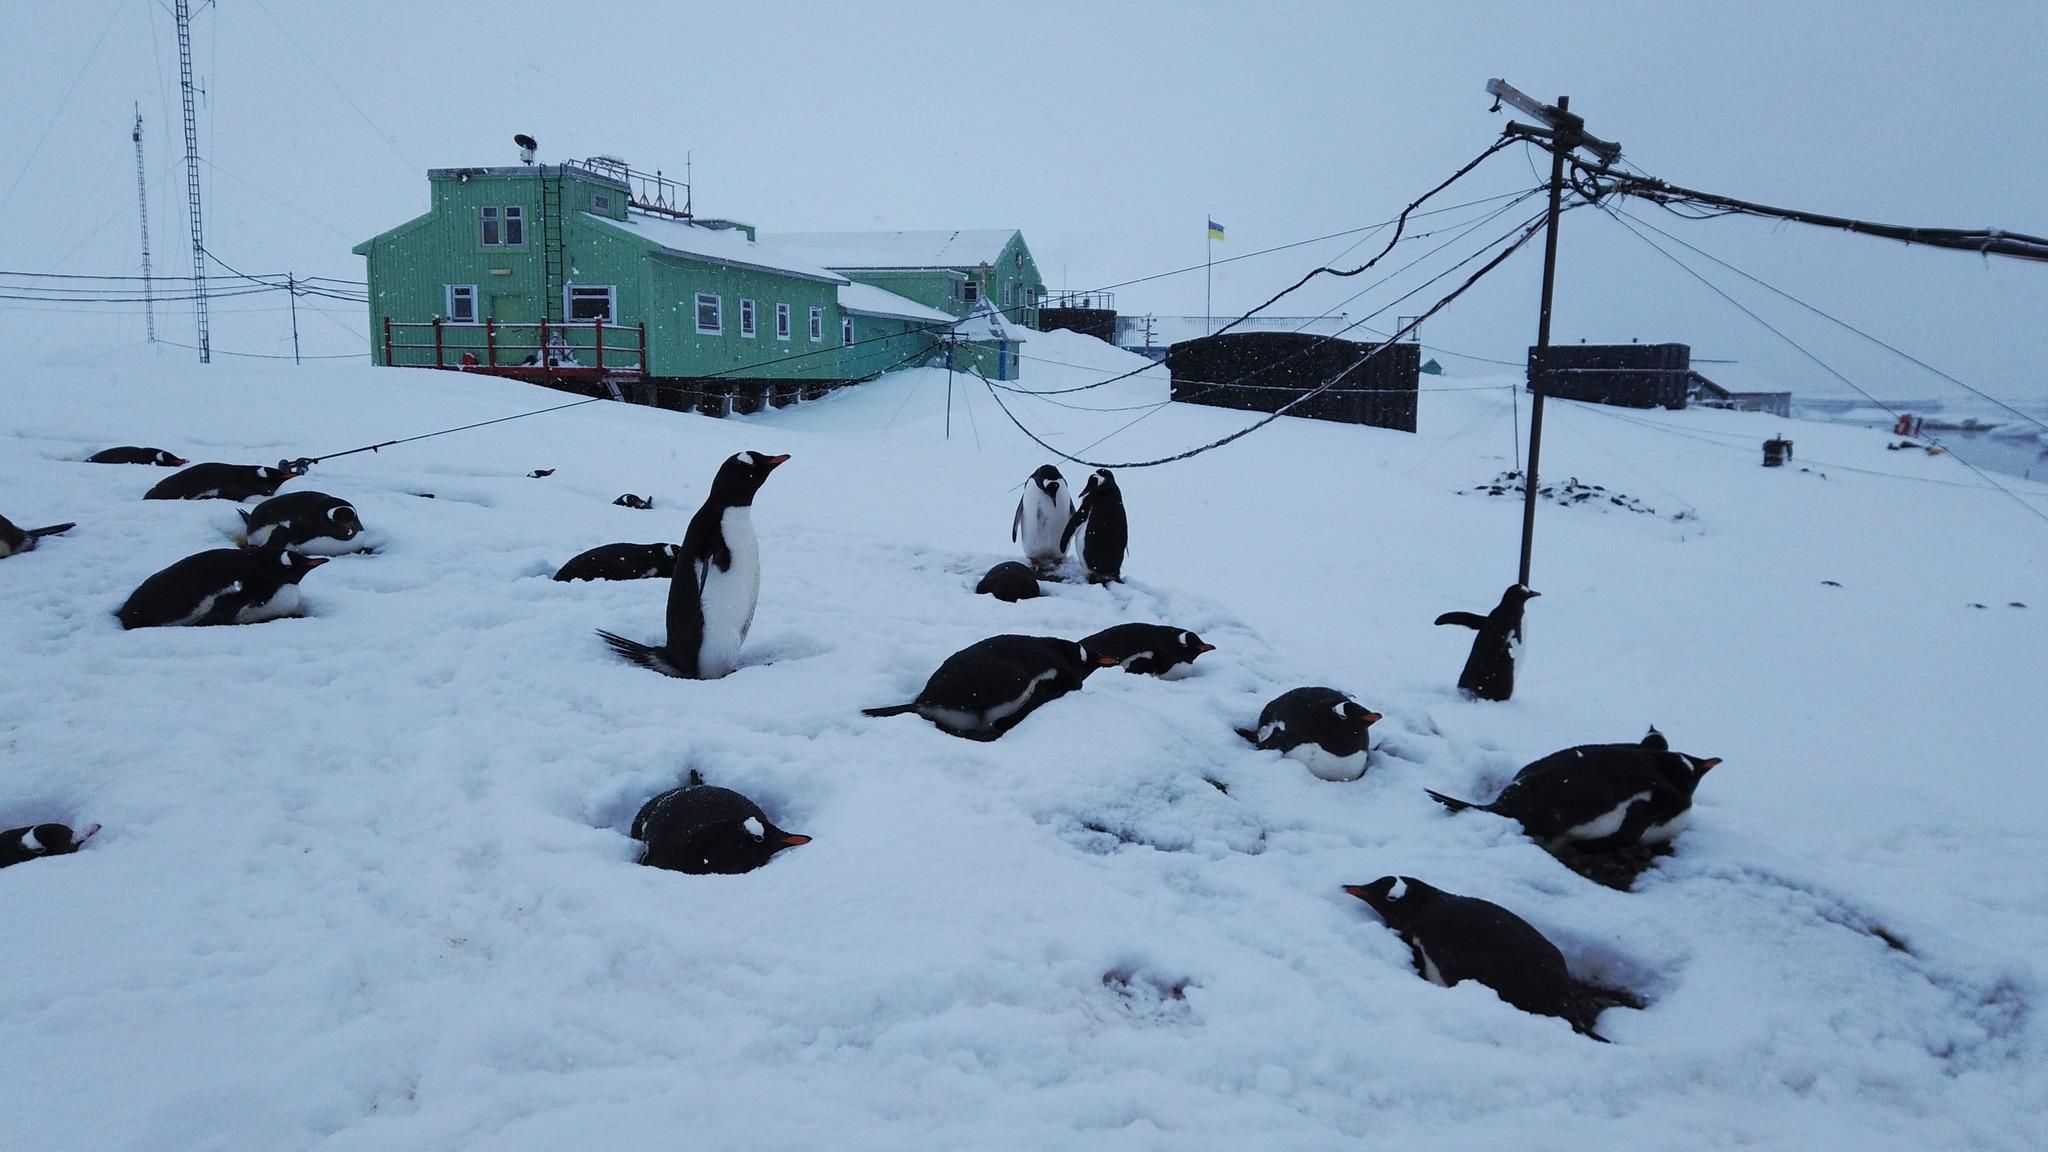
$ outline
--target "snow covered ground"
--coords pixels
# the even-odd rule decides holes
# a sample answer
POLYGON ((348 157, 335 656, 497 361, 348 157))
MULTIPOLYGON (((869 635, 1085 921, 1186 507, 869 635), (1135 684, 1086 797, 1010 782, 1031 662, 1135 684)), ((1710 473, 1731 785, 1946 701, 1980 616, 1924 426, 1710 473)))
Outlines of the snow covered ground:
MULTIPOLYGON (((1539 511, 1526 663, 1512 703, 1468 703, 1452 689, 1472 633, 1430 625, 1443 610, 1487 610, 1515 575, 1520 503, 1474 490, 1515 466, 1516 395, 1505 379, 1429 379, 1417 435, 1291 420, 1177 466, 1119 471, 1134 536, 1126 583, 1005 606, 970 589, 1001 558, 1019 483, 1045 458, 972 382, 956 379, 949 440, 943 371, 911 370, 797 409, 723 421, 602 403, 330 461, 294 483, 353 499, 376 547, 307 577, 308 617, 246 627, 121 631, 110 613, 142 578, 236 528, 229 504, 141 502, 159 470, 79 463, 98 447, 142 442, 198 459, 271 463, 549 406, 566 397, 507 381, 353 365, 281 370, 120 352, 84 365, 17 366, 0 400, 0 514, 79 527, 0 568, 0 826, 52 819, 106 825, 82 853, 0 871, 0 1147, 121 1149, 1002 1148, 1572 1148, 2039 1148, 2048 1124, 2048 1036, 2038 958, 2048 946, 2048 789, 2043 776, 2048 540, 2048 486, 1996 493, 1951 459, 1885 451, 1884 431, 1710 411, 1640 413, 1552 404, 1542 474, 1601 486, 1654 512, 1593 500, 1539 511), (677 539, 722 457, 740 448, 792 453, 756 502, 765 577, 744 667, 722 682, 674 682, 612 658, 592 629, 659 637, 665 582, 555 584, 553 567, 596 543, 677 539), (1572 743, 1636 740, 1654 722, 1681 751, 1720 757, 1675 854, 1627 894, 1591 885, 1486 814, 1447 815, 1422 789, 1486 798, 1522 764, 1572 743), (1342 886, 1396 871, 1509 906, 1546 932, 1583 975, 1634 988, 1650 1005, 1602 1016, 1603 1046, 1468 985, 1444 991, 1414 976, 1405 948, 1342 886), (947 653, 1004 630, 1078 636, 1130 619, 1192 627, 1219 648, 1177 683, 1104 672, 991 745, 951 739, 913 717, 869 720, 858 709, 907 699, 947 653), (634 867, 633 810, 694 767, 815 840, 745 877, 691 877, 634 867), (1334 785, 1233 736, 1274 694, 1305 683, 1339 686, 1386 715, 1366 778, 1334 785), (1759 442, 1782 431, 1797 443, 1793 468, 1761 469, 1759 442), (653 512, 611 506, 626 491, 654 497, 653 512)), ((1078 456, 1137 461, 1219 436, 1250 416, 1170 405, 1161 372, 1052 400, 1010 398, 1020 419, 1078 456)), ((1025 387, 1071 388, 1133 363, 1087 338, 1048 332, 1026 344, 1025 387)))

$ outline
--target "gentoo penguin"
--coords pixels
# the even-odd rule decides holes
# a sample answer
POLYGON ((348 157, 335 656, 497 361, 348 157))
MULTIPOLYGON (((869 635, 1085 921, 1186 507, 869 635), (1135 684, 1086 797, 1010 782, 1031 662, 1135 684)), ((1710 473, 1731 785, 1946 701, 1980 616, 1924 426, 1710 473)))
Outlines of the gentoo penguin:
POLYGON ((1346 885, 1344 891, 1366 902, 1411 949, 1417 972, 1431 982, 1447 988, 1469 978, 1488 987, 1509 1004, 1530 1013, 1561 1017, 1575 1030, 1603 1043, 1607 1040, 1592 1029, 1599 1010, 1584 997, 1559 950, 1536 929, 1511 912, 1491 902, 1445 892, 1412 877, 1388 875, 1366 885, 1346 885))
POLYGON ((530 471, 527 478, 545 478, 551 476, 555 471, 554 467, 553 468, 537 469, 530 471))
POLYGON ((1472 628, 1478 631, 1457 685, 1468 697, 1505 702, 1511 697, 1514 685, 1515 664, 1522 637, 1522 620, 1526 601, 1541 594, 1519 584, 1509 587, 1496 607, 1485 617, 1470 612, 1448 612, 1435 619, 1435 625, 1458 625, 1472 628))
POLYGON ((566 582, 580 580, 630 580, 673 576, 679 551, 677 545, 665 543, 640 544, 634 543, 615 543, 592 548, 572 558, 555 573, 553 580, 566 582))
POLYGON ((1367 771, 1369 728, 1383 716, 1361 705, 1347 694, 1328 687, 1301 687, 1281 694, 1263 708, 1256 730, 1238 729, 1239 734, 1260 748, 1280 751, 1285 757, 1298 759, 1321 779, 1340 782, 1357 780, 1367 771))
POLYGON ((1085 638, 1080 642, 1092 653, 1110 658, 1127 672, 1171 677, 1184 673, 1198 655, 1214 650, 1214 646, 1203 641, 1193 632, 1159 624, 1126 623, 1103 630, 1085 638))
POLYGON ((64 824, 47 823, 0 831, 0 869, 38 857, 68 854, 76 851, 90 838, 100 830, 100 825, 92 824, 77 832, 64 824))
POLYGON ((705 784, 694 769, 685 785, 656 795, 643 805, 632 822, 630 835, 645 845, 639 864, 692 874, 741 874, 762 866, 779 851, 810 842, 810 836, 787 832, 772 824, 758 805, 738 792, 705 784))
POLYGON ((297 614, 300 604, 298 583, 308 571, 328 561, 324 558, 299 556, 277 542, 262 549, 215 549, 191 555, 146 578, 116 613, 125 629, 156 626, 249 624, 297 614))
POLYGON ((1061 538, 1062 552, 1070 543, 1084 563, 1090 583, 1107 583, 1121 580, 1121 567, 1128 548, 1128 528, 1125 510, 1118 487, 1111 471, 1104 467, 1091 474, 1084 487, 1078 508, 1069 520, 1061 538))
POLYGON ((661 647, 646 645, 600 630, 599 635, 624 658, 674 677, 701 679, 718 679, 734 671, 757 604, 760 574, 758 546, 750 516, 753 497, 771 472, 791 457, 744 451, 727 458, 716 474, 707 497, 687 527, 675 567, 667 608, 667 639, 661 647))
POLYGON ((1036 573, 1030 567, 1015 561, 1006 561, 993 566, 976 586, 975 593, 992 595, 999 600, 1010 603, 1040 597, 1041 590, 1036 573))
POLYGON ((946 658, 911 703, 863 710, 867 716, 884 717, 915 712, 950 734, 980 741, 996 740, 1038 707, 1080 687, 1091 672, 1115 661, 1094 655, 1081 644, 1061 638, 1004 634, 982 640, 946 658))
POLYGON ((191 465, 159 482, 145 494, 144 499, 221 499, 240 501, 256 496, 271 497, 280 485, 297 475, 297 471, 281 466, 238 465, 214 462, 191 465))
POLYGON ((4 517, 0 515, 0 559, 34 549, 42 537, 60 534, 75 526, 75 522, 70 522, 23 530, 4 517))
POLYGON ((165 450, 138 446, 119 446, 100 451, 87 458, 87 462, 125 464, 141 464, 168 467, 184 467, 188 461, 165 450))
POLYGON ((260 548, 277 541, 298 552, 333 556, 360 549, 355 540, 364 530, 355 508, 346 500, 313 490, 303 490, 272 497, 261 502, 252 510, 238 510, 244 523, 246 544, 260 548))
POLYGON ((1063 475, 1053 464, 1047 464, 1038 468, 1028 480, 1013 517, 1012 540, 1021 545, 1026 558, 1037 571, 1046 572, 1058 567, 1065 555, 1065 532, 1074 514, 1074 505, 1063 475))
POLYGON ((623 493, 613 501, 614 505, 641 510, 651 510, 654 506, 651 498, 642 497, 632 493, 623 493))
POLYGON ((1672 752, 1664 735, 1653 727, 1640 744, 1584 745, 1555 752, 1522 768, 1493 802, 1481 806, 1430 790, 1429 795, 1455 812, 1472 808, 1519 821, 1529 835, 1554 849, 1566 846, 1583 851, 1603 852, 1668 842, 1683 827, 1699 780, 1722 760, 1672 752))

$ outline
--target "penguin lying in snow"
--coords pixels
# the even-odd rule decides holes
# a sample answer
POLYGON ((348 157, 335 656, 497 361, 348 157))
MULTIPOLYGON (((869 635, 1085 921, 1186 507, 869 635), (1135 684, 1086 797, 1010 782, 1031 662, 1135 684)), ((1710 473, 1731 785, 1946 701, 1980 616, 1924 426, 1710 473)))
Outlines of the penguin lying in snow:
POLYGON ((1279 751, 1286 757, 1302 761, 1318 778, 1339 782, 1358 780, 1367 770, 1369 728, 1383 716, 1359 704, 1347 694, 1329 687, 1302 687, 1288 691, 1264 706, 1256 730, 1238 729, 1237 733, 1260 748, 1279 751))
POLYGON ((745 451, 728 458, 719 468, 706 499, 688 524, 674 571, 667 607, 667 638, 662 646, 647 645, 600 630, 598 634, 619 655, 637 664, 680 678, 716 679, 734 671, 757 604, 760 574, 758 545, 750 515, 753 498, 770 473, 790 458, 745 451))
POLYGON ((949 734, 980 741, 994 741, 1043 704, 1077 689, 1097 667, 1112 666, 1116 661, 1090 652, 1084 645, 1059 638, 1005 634, 982 640, 946 658, 911 703, 863 710, 866 716, 885 717, 915 712, 949 734))
POLYGON ((1599 1008, 1587 999, 1570 973, 1562 953, 1535 928, 1500 905, 1443 891, 1411 877, 1386 876, 1369 884, 1344 886, 1344 891, 1366 902, 1411 949, 1417 972, 1431 982, 1447 988, 1469 978, 1488 987, 1509 1004, 1530 1013, 1561 1017, 1576 1031, 1604 1043, 1608 1041, 1593 1030, 1599 1008))
POLYGON ((661 793, 648 800, 634 817, 630 835, 645 845, 639 864, 692 874, 741 874, 762 866, 779 851, 811 842, 811 837, 782 830, 770 822, 759 806, 739 792, 704 784, 701 775, 693 770, 684 786, 661 793))
POLYGON ((627 580, 670 577, 674 573, 679 549, 677 545, 665 543, 640 544, 634 543, 613 543, 590 549, 567 561, 553 576, 555 581, 598 580, 627 580))
POLYGON ((244 523, 247 545, 260 548, 277 541, 298 552, 333 556, 360 549, 354 542, 363 530, 357 511, 348 501, 318 491, 302 490, 265 499, 252 510, 237 509, 244 523))
POLYGON ((612 503, 618 506, 641 510, 652 510, 654 506, 651 498, 642 497, 632 493, 624 493, 615 499, 612 503))
POLYGON ((989 594, 1002 601, 1010 603, 1039 597, 1042 593, 1037 576, 1030 567, 1015 561, 1005 561, 992 567, 977 585, 975 590, 977 594, 989 594))
POLYGON ((168 467, 184 467, 188 461, 165 450, 138 446, 119 446, 100 451, 87 458, 87 462, 121 464, 141 464, 168 467))
POLYGON ((0 831, 0 868, 45 856, 63 855, 75 852, 101 828, 93 823, 77 833, 64 824, 46 823, 0 831))
POLYGON ((1040 572, 1049 572, 1060 564, 1065 554, 1065 531, 1074 514, 1074 506, 1063 476, 1057 467, 1047 463, 1036 470, 1028 480, 1013 517, 1012 540, 1020 544, 1027 560, 1040 572))
POLYGON ((256 496, 270 497, 285 482, 302 473, 281 464, 277 467, 206 462, 191 465, 159 482, 144 495, 144 499, 222 499, 240 501, 256 496))
POLYGON ((116 613, 125 629, 160 626, 250 624, 297 614, 300 608, 299 582, 308 571, 328 561, 322 557, 300 557, 277 542, 262 549, 218 549, 201 552, 180 560, 144 580, 116 613))
POLYGON ((1514 685, 1515 664, 1521 642, 1524 607, 1527 600, 1542 595, 1518 583, 1509 587, 1496 607, 1484 617, 1468 612, 1451 612, 1440 615, 1435 621, 1436 625, 1457 625, 1472 628, 1478 631, 1457 685, 1469 697, 1503 702, 1511 697, 1514 685))
POLYGON ((1185 672, 1199 655, 1214 650, 1215 646, 1205 642, 1193 632, 1159 624, 1126 623, 1103 630, 1085 638, 1080 642, 1092 653, 1110 658, 1127 672, 1168 677, 1185 672))
POLYGON ((0 515, 0 559, 33 550, 43 537, 61 534, 76 526, 71 522, 23 530, 4 517, 0 515))
POLYGON ((1565 846, 1587 852, 1607 852, 1670 841, 1684 824, 1699 780, 1722 760, 1672 752, 1664 735, 1652 727, 1640 744, 1581 745, 1550 754, 1522 768, 1492 803, 1480 805, 1428 790, 1428 794, 1454 812, 1473 808, 1518 820, 1528 834, 1554 850, 1565 846))
POLYGON ((1062 552, 1071 544, 1084 563, 1090 583, 1111 583, 1121 580, 1121 567, 1128 550, 1128 523, 1119 488, 1111 471, 1105 467, 1091 474, 1084 487, 1078 508, 1067 524, 1061 539, 1062 552))

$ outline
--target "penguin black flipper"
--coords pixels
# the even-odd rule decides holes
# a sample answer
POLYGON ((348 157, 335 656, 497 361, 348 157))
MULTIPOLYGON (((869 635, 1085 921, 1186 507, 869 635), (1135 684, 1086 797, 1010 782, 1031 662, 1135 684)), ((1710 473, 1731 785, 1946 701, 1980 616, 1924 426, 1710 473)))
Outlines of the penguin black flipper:
POLYGON ((26 530, 25 535, 32 540, 52 535, 61 534, 76 526, 74 521, 65 523, 26 530))
POLYGON ((1070 547, 1073 536, 1079 528, 1088 518, 1088 508, 1084 505, 1073 514, 1061 536, 1061 547, 1063 551, 1070 547))
POLYGON ((643 644, 603 630, 596 630, 598 634, 616 654, 631 662, 676 678, 695 678, 680 668, 668 649, 643 644))
POLYGON ((1425 789, 1426 793, 1432 798, 1453 812, 1475 809, 1485 810, 1487 806, 1455 798, 1430 789, 1425 789))
POLYGON ((1440 615, 1434 622, 1437 626, 1448 625, 1455 625, 1465 627, 1476 630, 1481 629, 1487 624, 1487 617, 1468 612, 1455 611, 1440 615))
POLYGON ((1019 540, 1024 512, 1024 497, 1020 497, 1013 519, 1012 536, 1013 544, 1019 540))

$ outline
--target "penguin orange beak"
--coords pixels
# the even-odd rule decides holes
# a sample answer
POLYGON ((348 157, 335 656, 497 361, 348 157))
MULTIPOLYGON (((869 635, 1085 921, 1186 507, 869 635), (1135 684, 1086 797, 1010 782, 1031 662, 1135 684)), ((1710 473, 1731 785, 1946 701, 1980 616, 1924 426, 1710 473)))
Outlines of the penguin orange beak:
POLYGON ((778 466, 786 462, 792 458, 788 453, 766 458, 765 463, 772 467, 778 466))
POLYGON ((1115 657, 1109 656, 1101 656, 1096 658, 1096 664, 1100 667, 1115 667, 1120 663, 1115 657))
POLYGON ((1702 776, 1709 770, 1717 766, 1722 762, 1722 758, 1716 757, 1703 759, 1699 763, 1699 771, 1702 776))
POLYGON ((1369 726, 1383 719, 1383 715, 1374 711, 1368 709, 1365 713, 1366 723, 1369 726))
POLYGON ((1199 645, 1197 650, 1197 654, 1210 652, 1216 650, 1216 646, 1205 642, 1199 645))
POLYGON ((798 846, 811 843, 812 836, 792 833, 786 833, 780 839, 780 843, 786 846, 798 846))
POLYGON ((1367 891, 1367 887, 1363 885, 1343 885, 1344 892, 1362 900, 1368 899, 1367 891))
POLYGON ((74 845, 82 845, 101 830, 101 824, 94 823, 89 825, 74 835, 74 845))
POLYGON ((300 554, 300 559, 307 569, 316 568, 329 562, 330 557, 307 555, 300 554))
POLYGON ((172 466, 179 467, 185 466, 189 463, 188 459, 171 456, 172 466))

